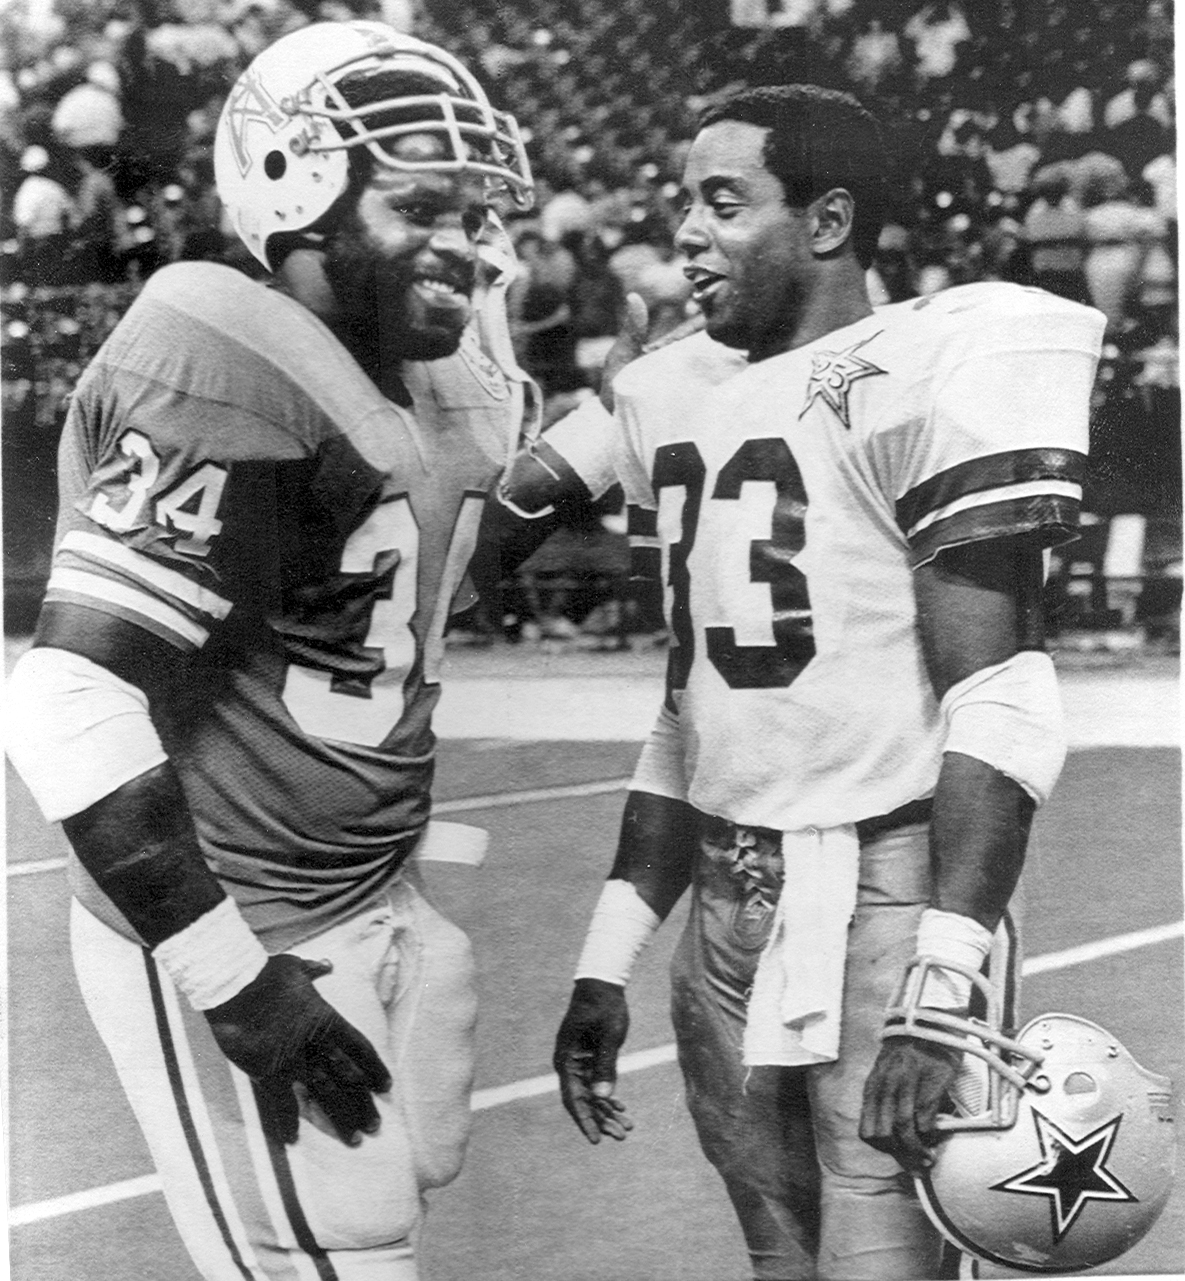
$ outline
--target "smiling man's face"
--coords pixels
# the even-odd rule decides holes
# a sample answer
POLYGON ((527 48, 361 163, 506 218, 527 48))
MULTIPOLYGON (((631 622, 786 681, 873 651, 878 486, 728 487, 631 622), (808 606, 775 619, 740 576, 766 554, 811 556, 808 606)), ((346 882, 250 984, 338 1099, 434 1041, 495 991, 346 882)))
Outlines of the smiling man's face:
MULTIPOLYGON (((351 327, 376 326, 381 332, 382 348, 397 360, 434 360, 454 353, 470 314, 470 302, 476 277, 476 246, 487 212, 483 181, 471 174, 430 171, 409 172, 378 164, 359 195, 354 209, 343 219, 326 247, 325 271, 343 317, 351 327)), ((444 145, 431 134, 411 134, 394 140, 389 149, 394 156, 407 161, 430 161, 442 158, 444 145)))

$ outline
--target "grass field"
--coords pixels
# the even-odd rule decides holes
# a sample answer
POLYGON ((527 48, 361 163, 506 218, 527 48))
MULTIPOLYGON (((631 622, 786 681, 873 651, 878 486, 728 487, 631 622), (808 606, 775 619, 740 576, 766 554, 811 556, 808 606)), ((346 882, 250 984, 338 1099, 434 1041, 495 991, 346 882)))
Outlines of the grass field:
MULTIPOLYGON (((433 866, 431 888, 437 900, 472 936, 479 960, 482 1007, 474 1134, 466 1167, 456 1184, 434 1195, 425 1250, 429 1281, 738 1281, 748 1274, 743 1246, 717 1177, 699 1153, 684 1106, 670 1042, 665 968, 679 928, 672 918, 641 963, 631 990, 632 1026, 620 1089, 638 1126, 626 1144, 588 1147, 561 1110, 547 1063, 587 918, 608 867, 627 777, 657 699, 659 662, 653 655, 553 657, 523 650, 495 654, 449 653, 452 677, 437 721, 443 737, 437 797, 442 815, 490 829, 492 853, 480 870, 433 866)), ((1165 667, 1067 672, 1064 686, 1075 744, 1057 793, 1038 819, 1027 876, 1025 1015, 1062 1008, 1100 1021, 1147 1065, 1185 1082, 1179 742, 1174 671, 1165 667)), ((12 1281, 198 1281, 166 1214, 144 1145, 76 991, 68 957, 63 837, 40 822, 21 784, 8 774, 8 1134, 12 1281)), ((1185 1195, 1178 1189, 1154 1232, 1106 1273, 1160 1275, 1185 1272, 1185 1195)))

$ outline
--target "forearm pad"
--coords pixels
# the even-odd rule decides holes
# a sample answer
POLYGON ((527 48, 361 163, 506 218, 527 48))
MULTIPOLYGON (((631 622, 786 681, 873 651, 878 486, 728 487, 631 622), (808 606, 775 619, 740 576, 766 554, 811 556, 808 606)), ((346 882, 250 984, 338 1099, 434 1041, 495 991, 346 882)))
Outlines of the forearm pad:
POLYGON ((205 863, 183 791, 171 764, 166 762, 133 779, 88 808, 63 820, 63 827, 81 864, 150 948, 186 928, 225 899, 225 892, 205 863))

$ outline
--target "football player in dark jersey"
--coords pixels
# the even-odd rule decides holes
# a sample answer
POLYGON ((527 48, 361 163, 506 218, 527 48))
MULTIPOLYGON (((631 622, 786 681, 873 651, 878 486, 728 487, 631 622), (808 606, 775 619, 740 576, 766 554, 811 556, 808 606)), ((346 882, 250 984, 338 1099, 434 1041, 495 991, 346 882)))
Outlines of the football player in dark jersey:
POLYGON ((475 999, 467 939, 419 894, 416 857, 471 858, 479 836, 428 820, 443 631, 475 543, 486 492, 517 445, 527 392, 496 326, 505 267, 495 210, 503 198, 530 205, 531 179, 519 130, 450 54, 374 22, 307 26, 260 53, 229 94, 214 145, 219 193, 238 234, 271 276, 266 285, 220 264, 180 263, 155 273, 79 382, 61 445, 59 517, 52 574, 33 643, 8 689, 14 760, 48 820, 61 821, 72 845, 72 953, 85 1000, 143 1128, 179 1231, 204 1278, 413 1279, 423 1191, 455 1177, 468 1134, 475 999))

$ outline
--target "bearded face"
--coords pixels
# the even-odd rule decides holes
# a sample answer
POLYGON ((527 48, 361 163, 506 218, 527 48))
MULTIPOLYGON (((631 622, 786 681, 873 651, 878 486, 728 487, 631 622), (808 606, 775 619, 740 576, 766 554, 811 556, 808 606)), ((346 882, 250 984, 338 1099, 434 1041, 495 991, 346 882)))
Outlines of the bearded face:
MULTIPOLYGON (((349 212, 339 222, 325 249, 325 272, 337 304, 337 322, 351 340, 373 345, 392 359, 432 361, 454 353, 469 317, 476 276, 476 243, 487 213, 483 186, 469 175, 427 170, 409 172, 378 164, 349 212)), ((441 143, 430 135, 409 135, 398 139, 392 153, 405 160, 434 160, 441 143)))

